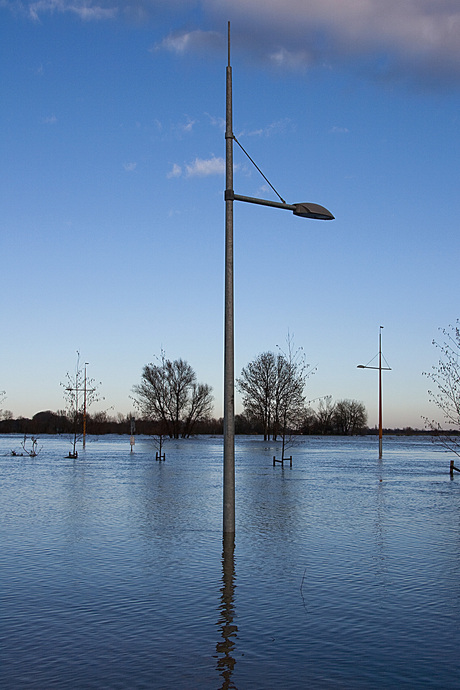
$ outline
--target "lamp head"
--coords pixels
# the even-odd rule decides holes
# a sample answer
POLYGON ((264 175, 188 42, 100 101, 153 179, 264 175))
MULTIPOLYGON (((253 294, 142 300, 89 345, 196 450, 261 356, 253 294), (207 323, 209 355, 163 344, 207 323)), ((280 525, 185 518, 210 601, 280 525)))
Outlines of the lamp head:
POLYGON ((308 202, 304 203, 300 203, 294 204, 294 208, 293 213, 297 216, 311 219, 326 220, 333 220, 334 216, 324 207, 318 204, 308 202))
POLYGON ((366 368, 365 365, 359 364, 361 365, 357 365, 357 368, 366 368))

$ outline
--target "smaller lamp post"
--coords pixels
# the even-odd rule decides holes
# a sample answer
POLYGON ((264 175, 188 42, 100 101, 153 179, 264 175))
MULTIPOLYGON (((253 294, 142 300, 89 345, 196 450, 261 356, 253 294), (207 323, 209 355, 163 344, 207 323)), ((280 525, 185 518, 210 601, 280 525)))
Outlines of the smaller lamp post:
POLYGON ((85 449, 86 443, 86 433, 87 411, 87 367, 89 363, 85 362, 84 377, 84 398, 83 421, 83 449, 85 449))
POLYGON ((383 326, 380 326, 379 335, 379 351, 378 355, 379 359, 379 363, 378 367, 371 366, 367 365, 357 365, 357 368, 366 369, 374 369, 379 371, 379 459, 383 458, 382 457, 383 436, 382 415, 382 370, 391 370, 391 367, 382 367, 382 350, 381 346, 382 332, 383 326))

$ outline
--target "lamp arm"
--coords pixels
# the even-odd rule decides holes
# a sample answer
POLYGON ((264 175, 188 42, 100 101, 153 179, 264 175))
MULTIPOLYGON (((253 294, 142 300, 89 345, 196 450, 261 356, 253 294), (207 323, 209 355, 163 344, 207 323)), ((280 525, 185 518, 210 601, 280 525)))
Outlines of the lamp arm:
POLYGON ((321 220, 333 220, 334 216, 324 207, 314 203, 309 202, 305 203, 289 204, 282 202, 271 201, 263 199, 239 195, 234 193, 233 189, 226 188, 224 196, 225 201, 240 201, 292 211, 295 215, 300 217, 321 220))
POLYGON ((295 205, 279 202, 244 196, 239 195, 235 194, 233 190, 225 190, 225 194, 224 197, 226 201, 241 201, 261 205, 283 209, 293 211, 295 210, 295 205))
POLYGON ((388 370, 389 371, 393 370, 389 367, 378 367, 363 365, 357 365, 357 368, 368 369, 380 370, 384 371, 388 370))

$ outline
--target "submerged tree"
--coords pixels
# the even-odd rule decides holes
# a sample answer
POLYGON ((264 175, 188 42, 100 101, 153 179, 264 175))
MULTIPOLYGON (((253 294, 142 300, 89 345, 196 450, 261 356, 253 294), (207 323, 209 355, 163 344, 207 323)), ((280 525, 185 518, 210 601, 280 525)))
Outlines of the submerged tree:
POLYGON ((316 419, 317 429, 320 434, 332 434, 334 426, 333 422, 335 407, 334 403, 332 401, 332 396, 328 395, 320 399, 316 413, 316 419))
POLYGON ((64 387, 64 396, 66 403, 66 414, 72 425, 73 430, 72 449, 69 453, 69 457, 78 458, 78 453, 76 448, 78 440, 85 434, 86 417, 86 413, 91 404, 101 399, 98 396, 97 389, 94 379, 86 377, 86 364, 82 367, 80 364, 80 354, 77 350, 77 358, 75 370, 73 376, 67 371, 66 378, 66 382, 60 384, 64 387))
MULTIPOLYGON (((0 391, 0 405, 2 405, 6 398, 6 391, 0 391)), ((3 409, 0 408, 0 419, 4 419, 4 413, 3 409)), ((4 412, 8 412, 10 411, 6 411, 4 412)))
POLYGON ((263 428, 264 440, 268 440, 271 434, 274 441, 281 435, 284 449, 287 432, 298 428, 304 419, 306 413, 304 392, 307 379, 312 372, 310 368, 306 363, 301 347, 294 351, 292 337, 288 333, 286 353, 280 350, 277 354, 270 352, 264 352, 259 355, 242 370, 240 377, 236 381, 237 387, 242 395, 245 416, 250 419, 258 419, 263 428))
MULTIPOLYGON (((439 350, 439 360, 437 364, 432 366, 431 371, 423 373, 436 387, 428 391, 430 402, 434 403, 441 412, 444 424, 449 429, 456 432, 460 431, 460 322, 458 319, 456 324, 440 330, 445 340, 439 343, 433 339, 433 345, 439 350)), ((445 448, 460 456, 460 437, 441 433, 444 429, 439 422, 425 418, 425 422, 445 448)))
POLYGON ((276 355, 271 352, 264 352, 259 355, 242 370, 241 375, 236 382, 238 390, 242 393, 245 417, 259 420, 263 428, 264 440, 268 440, 271 431, 277 376, 277 368, 276 355))
POLYGON ((333 411, 332 420, 337 433, 344 435, 354 435, 362 432, 367 424, 367 415, 365 407, 363 403, 356 400, 345 399, 336 402, 333 411))
POLYGON ((155 458, 158 461, 165 461, 164 445, 168 437, 166 426, 164 422, 162 421, 157 423, 157 428, 156 433, 152 434, 152 439, 155 449, 156 449, 155 458))
POLYGON ((25 434, 24 437, 22 444, 21 444, 24 451, 29 457, 36 457, 41 449, 38 449, 38 440, 36 437, 32 436, 30 440, 30 448, 27 447, 27 437, 25 434))
POLYGON ((172 361, 166 358, 163 351, 158 364, 151 363, 144 366, 141 383, 133 387, 134 399, 137 406, 144 418, 161 422, 170 438, 188 438, 192 434, 197 422, 209 418, 213 402, 212 389, 208 384, 197 383, 196 375, 192 367, 185 360, 179 359, 172 361))
POLYGON ((273 436, 275 441, 278 433, 281 437, 281 460, 284 460, 285 451, 288 445, 292 445, 292 434, 301 424, 306 412, 305 397, 304 393, 307 380, 313 372, 307 362, 302 348, 294 349, 293 339, 288 332, 286 353, 280 351, 278 355, 278 372, 275 402, 275 426, 273 436))

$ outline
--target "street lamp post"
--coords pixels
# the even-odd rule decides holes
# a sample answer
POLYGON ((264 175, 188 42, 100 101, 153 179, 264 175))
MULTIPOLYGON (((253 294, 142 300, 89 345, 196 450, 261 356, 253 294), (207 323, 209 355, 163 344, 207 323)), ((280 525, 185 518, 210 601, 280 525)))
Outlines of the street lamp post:
POLYGON ((391 367, 382 367, 382 348, 381 344, 382 338, 382 332, 383 326, 380 326, 379 335, 379 348, 378 359, 379 363, 378 367, 375 367, 367 365, 357 365, 357 368, 366 369, 373 369, 379 371, 379 384, 378 388, 379 406, 379 459, 382 458, 383 436, 382 404, 382 370, 391 370, 391 367))
MULTIPOLYGON (((226 216, 225 255, 224 356, 224 457, 223 480, 223 534, 235 534, 235 479, 234 434, 234 303, 233 268, 233 197, 225 193, 226 216)), ((233 190, 233 132, 232 99, 232 70, 230 62, 230 21, 228 27, 228 58, 226 78, 226 190, 233 190)))
POLYGON ((334 216, 325 207, 312 203, 304 203, 290 204, 243 196, 233 193, 233 142, 235 138, 233 131, 232 98, 232 72, 230 56, 230 22, 228 22, 228 59, 226 75, 226 153, 225 226, 225 274, 224 321, 224 427, 223 474, 223 534, 230 536, 235 534, 235 446, 234 439, 235 433, 234 416, 234 292, 233 269, 233 201, 240 201, 292 211, 295 216, 320 220, 333 220, 334 216))

